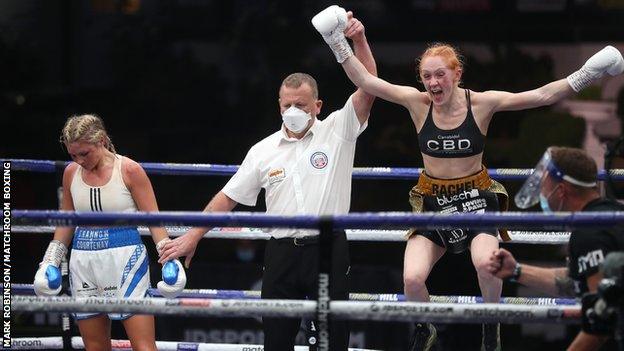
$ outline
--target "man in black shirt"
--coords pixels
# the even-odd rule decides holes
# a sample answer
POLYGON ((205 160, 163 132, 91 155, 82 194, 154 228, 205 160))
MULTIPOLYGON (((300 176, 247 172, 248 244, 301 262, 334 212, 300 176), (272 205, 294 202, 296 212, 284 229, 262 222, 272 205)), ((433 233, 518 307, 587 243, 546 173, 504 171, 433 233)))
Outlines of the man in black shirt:
MULTIPOLYGON (((504 249, 495 250, 490 258, 489 269, 492 274, 502 279, 508 279, 530 287, 538 289, 555 296, 579 296, 588 292, 595 292, 602 277, 601 266, 607 253, 624 250, 624 230, 590 228, 572 231, 569 241, 569 257, 568 268, 545 268, 518 263, 511 253, 504 249)), ((527 208, 539 202, 544 212, 561 211, 624 211, 624 205, 614 201, 601 198, 596 182, 597 170, 595 162, 583 150, 564 147, 551 147, 546 152, 533 173, 527 180, 516 196, 515 201, 519 208, 527 208)), ((567 350, 597 350, 608 338, 604 336, 592 335, 581 331, 567 350)))

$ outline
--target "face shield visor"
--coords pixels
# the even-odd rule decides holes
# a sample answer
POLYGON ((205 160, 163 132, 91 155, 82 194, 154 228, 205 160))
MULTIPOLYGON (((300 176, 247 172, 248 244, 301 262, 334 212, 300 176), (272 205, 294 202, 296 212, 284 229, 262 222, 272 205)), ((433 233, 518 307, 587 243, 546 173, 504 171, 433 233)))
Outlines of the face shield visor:
POLYGON ((554 162, 549 147, 546 151, 536 166, 532 173, 526 180, 521 188, 515 196, 514 200, 517 207, 525 209, 535 205, 539 202, 539 198, 543 181, 548 176, 552 177, 556 182, 565 181, 575 185, 588 188, 592 188, 596 186, 596 182, 588 182, 580 181, 570 176, 565 174, 558 168, 554 162))

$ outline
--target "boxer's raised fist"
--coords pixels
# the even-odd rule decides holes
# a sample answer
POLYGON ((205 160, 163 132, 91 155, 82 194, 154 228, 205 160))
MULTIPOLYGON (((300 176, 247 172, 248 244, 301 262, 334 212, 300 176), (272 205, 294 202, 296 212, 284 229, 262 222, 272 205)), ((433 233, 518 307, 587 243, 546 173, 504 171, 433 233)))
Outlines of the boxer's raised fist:
POLYGON ((577 71, 568 76, 567 79, 568 83, 576 93, 590 85, 596 80, 602 78, 606 73, 612 76, 620 74, 624 71, 624 60, 619 50, 612 46, 607 46, 599 51, 587 60, 585 64, 577 71))
POLYGON ((341 63, 353 55, 353 52, 346 39, 344 33, 348 20, 345 9, 336 5, 332 5, 320 12, 312 18, 312 24, 321 35, 325 41, 329 46, 334 54, 338 62, 341 63))

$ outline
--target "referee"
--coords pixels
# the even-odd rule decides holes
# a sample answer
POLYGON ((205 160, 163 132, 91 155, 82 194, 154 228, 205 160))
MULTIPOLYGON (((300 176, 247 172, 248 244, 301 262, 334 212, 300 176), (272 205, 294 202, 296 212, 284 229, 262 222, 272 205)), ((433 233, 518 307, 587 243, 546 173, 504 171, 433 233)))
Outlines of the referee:
MULTIPOLYGON (((283 121, 282 128, 256 144, 250 149, 237 172, 205 208, 204 212, 223 212, 232 210, 238 203, 254 207, 261 189, 265 189, 267 214, 280 215, 334 215, 347 214, 350 206, 352 172, 357 138, 365 129, 374 97, 359 89, 349 97, 343 107, 322 120, 317 119, 323 102, 318 99, 318 87, 313 77, 304 73, 294 73, 285 78, 279 89, 279 105, 283 121)), ((316 299, 318 274, 318 230, 270 229, 271 238, 265 248, 263 281, 261 295, 263 299, 316 299)), ((349 250, 344 230, 334 234, 332 259, 330 299, 348 300, 349 250)), ((300 319, 274 318, 263 318, 265 351, 293 350, 296 336, 301 323, 300 319)), ((184 235, 173 240, 164 247, 160 262, 186 255, 185 265, 189 264, 198 242, 210 228, 193 228, 184 235)), ((376 65, 365 36, 363 25, 348 12, 345 36, 353 41, 356 55, 371 73, 376 75, 376 65)), ((346 322, 331 321, 330 326, 332 333, 329 346, 330 350, 348 350, 349 330, 346 322)))
MULTIPOLYGON (((499 249, 492 254, 489 265, 490 272, 500 278, 510 280, 545 292, 553 296, 580 296, 588 292, 595 293, 602 276, 600 269, 605 257, 612 251, 624 251, 624 230, 620 227, 616 229, 578 229, 571 232, 568 248, 568 268, 544 268, 518 263, 511 253, 504 249, 499 249)), ((530 178, 525 183, 516 197, 516 204, 523 209, 539 201, 544 212, 559 211, 585 212, 596 211, 624 211, 624 205, 615 201, 602 198, 597 187, 597 168, 593 159, 580 149, 563 147, 551 147, 546 152, 530 178)), ((567 350, 597 350, 608 340, 607 336, 589 334, 581 330, 567 350)))

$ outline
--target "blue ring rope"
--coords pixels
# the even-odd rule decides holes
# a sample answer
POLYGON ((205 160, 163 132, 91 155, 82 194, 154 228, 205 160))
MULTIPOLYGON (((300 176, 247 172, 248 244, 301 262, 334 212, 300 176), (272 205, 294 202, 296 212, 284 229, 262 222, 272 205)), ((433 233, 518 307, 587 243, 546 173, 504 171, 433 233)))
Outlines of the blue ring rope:
POLYGON ((84 212, 41 210, 13 210, 11 214, 13 225, 83 226, 88 225, 113 226, 136 225, 159 226, 197 226, 238 227, 251 226, 275 228, 293 228, 318 229, 322 219, 333 219, 335 229, 368 229, 417 228, 421 229, 484 228, 501 227, 511 229, 542 229, 550 231, 568 231, 579 228, 622 228, 624 224, 624 212, 563 212, 552 214, 538 213, 504 212, 442 214, 433 212, 419 213, 402 212, 384 213, 356 213, 323 217, 308 215, 292 216, 269 215, 262 213, 241 212, 221 213, 183 212, 161 212, 157 213, 139 212, 84 212))
MULTIPOLYGON (((200 164, 158 163, 140 163, 148 174, 167 175, 204 176, 231 176, 237 171, 239 166, 235 165, 200 164)), ((353 178, 358 179, 417 179, 422 171, 422 168, 387 167, 355 167, 353 173, 353 178)), ((12 169, 18 171, 24 171, 50 173, 63 170, 69 162, 65 161, 33 160, 27 159, 8 159, 2 161, 10 161, 12 164, 12 169)), ((500 168, 487 170, 489 174, 493 179, 500 180, 512 180, 519 181, 524 180, 532 173, 532 169, 509 169, 500 168)), ((624 180, 624 169, 612 169, 610 172, 613 180, 618 181, 624 180)), ((599 170, 598 179, 602 181, 606 180, 606 174, 605 170, 599 170)))

